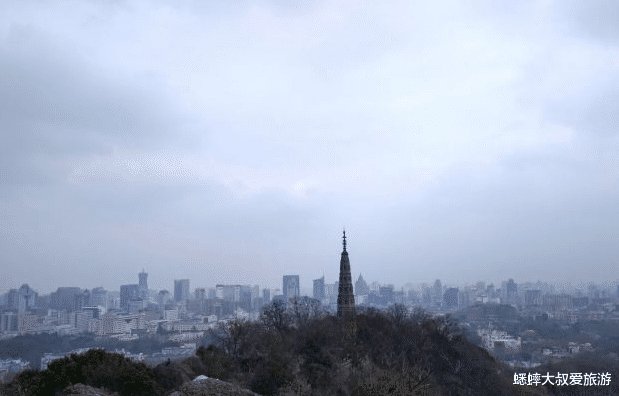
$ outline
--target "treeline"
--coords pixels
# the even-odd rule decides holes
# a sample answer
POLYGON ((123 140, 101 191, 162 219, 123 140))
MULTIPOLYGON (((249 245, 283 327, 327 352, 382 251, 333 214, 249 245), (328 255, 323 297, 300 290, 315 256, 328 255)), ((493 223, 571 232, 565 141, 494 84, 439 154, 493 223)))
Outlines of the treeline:
POLYGON ((381 394, 404 395, 419 394, 438 395, 508 395, 524 391, 511 386, 511 373, 504 369, 485 351, 467 341, 455 324, 444 318, 433 318, 420 311, 410 314, 404 307, 396 306, 386 312, 367 310, 357 313, 354 324, 323 313, 311 305, 297 306, 287 310, 282 304, 275 303, 265 309, 259 322, 234 321, 212 332, 209 346, 199 348, 195 356, 178 363, 170 362, 152 368, 128 361, 121 356, 94 350, 79 356, 72 356, 52 363, 46 372, 29 371, 18 376, 7 391, 31 395, 54 394, 70 384, 81 383, 117 392, 122 395, 166 394, 200 374, 234 383, 257 393, 267 395, 290 394, 325 395, 374 395, 381 394))
POLYGON ((128 341, 121 341, 109 338, 98 338, 90 334, 86 334, 66 336, 60 336, 56 334, 52 334, 42 333, 43 334, 22 335, 2 340, 0 340, 0 359, 5 359, 9 358, 14 359, 21 358, 30 362, 32 368, 39 368, 41 357, 46 353, 66 353, 76 349, 94 347, 107 350, 124 349, 131 352, 137 353, 141 352, 146 353, 160 352, 162 348, 170 346, 177 346, 178 343, 167 341, 165 337, 161 336, 140 337, 139 339, 128 341))
POLYGON ((1 390, 0 394, 25 396, 36 395, 52 395, 61 394, 62 390, 73 384, 83 384, 116 392, 122 395, 163 395, 165 390, 157 383, 153 369, 141 363, 135 363, 119 354, 106 352, 100 349, 92 349, 83 354, 74 354, 50 363, 47 370, 42 371, 30 370, 23 372, 1 390))
POLYGON ((210 375, 242 384, 254 391, 263 394, 275 394, 288 392, 294 394, 347 394, 364 395, 387 394, 496 394, 499 388, 504 395, 511 392, 511 385, 500 372, 501 368, 487 352, 467 342, 455 324, 441 318, 433 318, 420 311, 410 315, 403 306, 395 306, 388 311, 366 310, 357 315, 354 329, 332 316, 315 316, 296 309, 286 312, 281 305, 274 304, 264 311, 260 322, 237 322, 220 330, 219 344, 199 351, 202 360, 209 363, 206 370, 210 375))
POLYGON ((0 359, 15 359, 19 358, 29 361, 32 368, 39 368, 41 357, 46 353, 65 353, 75 349, 90 347, 94 345, 96 339, 91 335, 67 336, 60 336, 56 334, 44 334, 32 334, 22 335, 2 340, 0 340, 0 359))

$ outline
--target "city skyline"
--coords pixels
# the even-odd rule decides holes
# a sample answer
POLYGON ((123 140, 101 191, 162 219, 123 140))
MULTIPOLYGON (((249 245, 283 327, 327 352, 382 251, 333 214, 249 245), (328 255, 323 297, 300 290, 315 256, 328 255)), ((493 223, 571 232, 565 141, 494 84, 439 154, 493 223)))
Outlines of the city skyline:
POLYGON ((298 274, 305 289, 317 278, 337 279, 339 245, 334 237, 346 225, 354 258, 353 275, 388 283, 442 280, 468 282, 526 277, 559 282, 619 280, 619 177, 616 86, 619 79, 619 4, 611 2, 476 3, 446 2, 341 3, 317 2, 286 4, 279 2, 203 4, 192 2, 77 2, 34 4, 11 1, 0 3, 0 266, 0 291, 26 283, 41 291, 57 285, 111 286, 134 283, 135 273, 143 267, 152 274, 150 287, 162 287, 169 279, 191 279, 192 284, 237 283, 279 284, 281 274, 298 274))
MULTIPOLYGON (((128 279, 112 286, 94 282, 87 286, 68 283, 60 285, 47 285, 43 288, 33 287, 31 283, 27 281, 18 282, 19 285, 26 285, 40 293, 47 294, 54 292, 56 287, 92 289, 102 288, 112 292, 120 287, 121 297, 124 289, 131 289, 130 295, 138 295, 143 296, 146 291, 165 290, 173 294, 174 299, 178 300, 178 284, 185 284, 183 294, 188 295, 194 290, 206 287, 212 288, 219 285, 254 285, 262 287, 266 287, 270 290, 280 290, 285 298, 289 292, 293 296, 310 296, 315 289, 317 280, 322 280, 324 286, 329 278, 325 278, 325 271, 321 272, 321 278, 304 279, 298 274, 281 274, 279 280, 272 283, 260 283, 255 280, 251 281, 240 281, 243 277, 222 281, 215 280, 208 283, 193 281, 189 278, 176 278, 163 281, 159 278, 150 284, 156 287, 148 288, 149 273, 143 265, 137 275, 138 282, 134 283, 128 279), (292 293, 285 285, 292 279, 292 293), (195 285, 193 289, 189 287, 190 283, 195 285)), ((548 280, 529 278, 525 278, 517 280, 525 284, 544 284, 566 290, 583 288, 589 285, 600 285, 611 288, 619 287, 619 280, 607 279, 603 281, 595 281, 591 279, 580 279, 576 281, 548 280)), ((407 280, 400 279, 399 283, 381 281, 380 279, 374 279, 370 282, 377 285, 389 286, 395 289, 402 289, 422 288, 442 279, 429 277, 425 279, 407 280)), ((481 278, 466 281, 443 278, 450 287, 468 287, 480 283, 491 285, 499 285, 507 279, 512 282, 515 277, 507 275, 496 279, 481 278)), ((346 255, 346 265, 349 269, 346 234, 344 230, 342 244, 344 245, 337 275, 333 278, 336 285, 341 277, 342 261, 346 255)), ((350 271, 353 280, 363 278, 362 272, 350 271)), ((17 288, 17 283, 4 290, 0 288, 0 294, 5 293, 17 288)), ((357 293, 355 285, 354 293, 357 293)))
MULTIPOLYGON (((519 285, 526 285, 528 289, 535 289, 535 287, 550 288, 559 292, 572 292, 578 290, 585 290, 589 287, 593 286, 614 291, 619 291, 619 280, 596 281, 585 279, 569 282, 522 278, 506 277, 501 279, 494 280, 481 278, 473 281, 460 282, 437 278, 414 281, 403 280, 399 283, 384 282, 374 279, 368 279, 365 288, 369 285, 391 287, 395 290, 419 290, 430 286, 438 281, 443 283, 443 287, 469 288, 482 284, 499 289, 508 282, 515 282, 519 285)), ((324 276, 314 279, 303 279, 297 275, 281 275, 279 281, 274 284, 268 284, 233 282, 198 283, 191 279, 170 279, 161 286, 149 287, 145 290, 152 292, 159 291, 167 291, 174 300, 175 285, 179 282, 189 281, 189 295, 193 297, 193 292, 197 290, 214 290, 219 286, 237 286, 250 287, 259 286, 261 290, 266 289, 272 292, 279 292, 283 297, 285 288, 282 284, 287 278, 294 277, 298 278, 300 286, 297 296, 312 296, 316 290, 316 281, 320 281, 324 292, 324 286, 338 285, 338 277, 331 279, 324 276)), ((109 292, 122 292, 122 288, 128 286, 134 288, 132 292, 137 295, 141 294, 139 283, 134 283, 135 279, 128 279, 124 282, 116 285, 106 286, 99 284, 89 287, 84 285, 68 284, 51 285, 48 289, 38 289, 26 281, 16 284, 5 290, 0 290, 1 295, 25 285, 40 295, 48 295, 54 292, 59 288, 90 290, 90 291, 100 289, 109 292)), ((358 294, 356 282, 360 278, 366 282, 362 274, 352 272, 353 290, 354 295, 358 294)), ((149 272, 138 272, 137 279, 143 274, 150 276, 149 272)))

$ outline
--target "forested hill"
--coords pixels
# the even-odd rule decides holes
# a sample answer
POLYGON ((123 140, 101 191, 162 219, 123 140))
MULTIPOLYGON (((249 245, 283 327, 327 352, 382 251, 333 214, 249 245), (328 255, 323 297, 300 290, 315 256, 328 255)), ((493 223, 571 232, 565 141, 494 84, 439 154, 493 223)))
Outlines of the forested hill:
POLYGON ((397 306, 387 312, 369 310, 357 313, 354 327, 333 316, 302 309, 286 310, 278 304, 268 307, 258 322, 235 321, 211 333, 211 346, 199 348, 195 356, 179 363, 162 364, 154 368, 128 361, 121 356, 100 351, 91 351, 83 355, 73 356, 51 363, 47 371, 22 373, 4 391, 10 394, 54 394, 72 384, 80 383, 126 395, 167 395, 198 375, 219 379, 263 395, 292 394, 332 395, 422 394, 435 395, 501 395, 519 394, 523 391, 536 391, 512 387, 510 375, 488 353, 467 341, 456 326, 445 319, 429 317, 420 312, 411 315, 404 309, 397 306))

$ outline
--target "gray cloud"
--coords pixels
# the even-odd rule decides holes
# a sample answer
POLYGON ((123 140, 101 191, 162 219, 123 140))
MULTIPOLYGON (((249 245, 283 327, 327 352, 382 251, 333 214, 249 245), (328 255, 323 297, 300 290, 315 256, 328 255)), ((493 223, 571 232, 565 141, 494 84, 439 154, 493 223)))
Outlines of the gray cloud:
POLYGON ((198 286, 230 281, 278 286, 282 273, 301 273, 304 285, 324 272, 329 281, 336 279, 340 227, 349 228, 353 271, 383 282, 426 281, 438 277, 451 282, 481 279, 617 279, 617 211, 612 207, 619 194, 616 80, 619 76, 617 30, 611 18, 617 10, 613 2, 475 3, 448 2, 440 6, 412 2, 335 4, 327 2, 205 4, 201 2, 160 3, 119 1, 28 5, 13 1, 0 6, 0 261, 8 275, 0 280, 0 289, 27 282, 43 290, 71 284, 113 287, 134 280, 136 272, 145 265, 157 287, 170 287, 172 277, 191 277, 198 286))
POLYGON ((575 1, 565 2, 563 10, 564 16, 568 23, 578 31, 595 40, 600 40, 615 45, 618 43, 619 35, 619 28, 616 23, 619 16, 619 6, 616 2, 608 0, 598 0, 585 3, 575 1))

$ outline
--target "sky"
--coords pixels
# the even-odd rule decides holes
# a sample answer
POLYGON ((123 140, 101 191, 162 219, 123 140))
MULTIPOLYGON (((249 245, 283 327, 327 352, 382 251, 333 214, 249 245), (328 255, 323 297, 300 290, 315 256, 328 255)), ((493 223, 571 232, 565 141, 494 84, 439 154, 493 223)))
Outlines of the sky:
POLYGON ((346 227, 353 277, 397 285, 442 279, 445 284, 499 280, 596 281, 619 279, 619 28, 619 2, 613 1, 254 1, 203 2, 199 1, 1 1, 0 5, 0 291, 26 283, 43 293, 61 286, 104 287, 116 291, 120 284, 137 283, 137 272, 146 269, 151 287, 172 289, 173 279, 190 278, 192 288, 240 282, 280 288, 282 274, 299 274, 303 289, 324 274, 328 284, 338 279, 342 227, 346 227))

